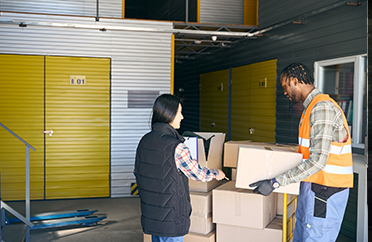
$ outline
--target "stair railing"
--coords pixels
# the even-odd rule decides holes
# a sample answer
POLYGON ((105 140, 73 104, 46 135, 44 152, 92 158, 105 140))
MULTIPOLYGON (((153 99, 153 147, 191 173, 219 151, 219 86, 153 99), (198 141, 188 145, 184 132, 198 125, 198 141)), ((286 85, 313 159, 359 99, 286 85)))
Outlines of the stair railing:
POLYGON ((33 225, 30 221, 30 149, 31 149, 36 152, 36 149, 16 134, 4 125, 4 124, 0 123, 1 128, 2 127, 20 141, 25 144, 25 152, 26 164, 25 168, 26 182, 25 180, 26 186, 26 200, 25 198, 26 206, 26 218, 24 217, 2 201, 1 202, 1 208, 5 209, 11 213, 16 217, 26 224, 28 225, 26 233, 26 242, 30 241, 29 240, 30 234, 30 228, 34 226, 33 225))

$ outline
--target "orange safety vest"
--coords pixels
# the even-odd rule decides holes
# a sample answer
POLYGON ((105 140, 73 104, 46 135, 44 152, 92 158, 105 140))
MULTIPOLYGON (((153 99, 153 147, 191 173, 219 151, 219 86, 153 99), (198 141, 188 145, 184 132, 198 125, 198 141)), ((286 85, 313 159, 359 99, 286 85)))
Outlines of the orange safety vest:
MULTIPOLYGON (((342 113, 344 125, 347 131, 348 135, 347 141, 344 143, 336 142, 332 142, 327 161, 325 167, 318 172, 303 180, 306 182, 310 182, 332 187, 353 187, 353 168, 352 159, 351 138, 346 118, 343 112, 342 113)), ((338 104, 326 94, 317 94, 307 108, 306 112, 302 114, 299 126, 299 152, 303 154, 303 162, 310 157, 310 153, 309 149, 310 143, 310 115, 313 108, 318 102, 325 101, 331 101, 342 111, 338 104)))

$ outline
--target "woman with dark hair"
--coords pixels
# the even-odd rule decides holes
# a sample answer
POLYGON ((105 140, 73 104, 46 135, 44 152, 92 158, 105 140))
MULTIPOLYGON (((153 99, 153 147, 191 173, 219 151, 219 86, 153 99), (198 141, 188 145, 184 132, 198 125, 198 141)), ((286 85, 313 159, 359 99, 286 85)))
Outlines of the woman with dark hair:
POLYGON ((226 176, 222 170, 202 167, 191 156, 188 148, 184 143, 184 138, 175 130, 180 128, 181 119, 183 119, 181 101, 177 97, 170 94, 163 94, 156 99, 153 106, 152 125, 152 131, 143 136, 137 148, 135 164, 135 174, 141 202, 141 222, 144 233, 152 235, 152 242, 182 242, 184 236, 189 232, 191 209, 188 181, 189 178, 196 181, 207 182, 214 179, 221 180, 226 176))

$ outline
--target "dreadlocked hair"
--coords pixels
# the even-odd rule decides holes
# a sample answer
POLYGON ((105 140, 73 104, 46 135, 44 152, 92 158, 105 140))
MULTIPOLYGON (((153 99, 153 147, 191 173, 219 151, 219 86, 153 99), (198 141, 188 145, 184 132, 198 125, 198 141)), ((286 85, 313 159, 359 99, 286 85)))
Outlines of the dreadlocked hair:
POLYGON ((292 63, 283 69, 280 76, 285 77, 287 81, 290 77, 294 78, 298 78, 296 79, 300 82, 299 83, 309 84, 313 84, 314 82, 314 78, 312 72, 308 67, 301 63, 292 63))

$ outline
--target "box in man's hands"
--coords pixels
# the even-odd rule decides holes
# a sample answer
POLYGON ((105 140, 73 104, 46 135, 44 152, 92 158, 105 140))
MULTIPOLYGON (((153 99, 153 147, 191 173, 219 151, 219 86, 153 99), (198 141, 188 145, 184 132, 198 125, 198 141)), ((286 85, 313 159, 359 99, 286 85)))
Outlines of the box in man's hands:
MULTIPOLYGON (((239 188, 254 189, 255 187, 252 188, 248 185, 254 182, 265 179, 270 179, 285 172, 290 169, 295 167, 302 162, 302 154, 285 148, 265 146, 262 142, 262 146, 240 145, 239 148, 237 170, 236 187, 239 188)), ((282 186, 274 190, 274 192, 291 194, 299 195, 299 183, 294 183, 287 186, 282 186)))

